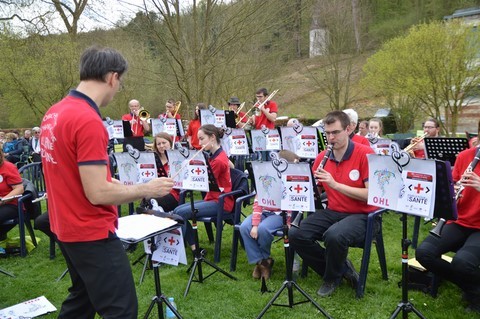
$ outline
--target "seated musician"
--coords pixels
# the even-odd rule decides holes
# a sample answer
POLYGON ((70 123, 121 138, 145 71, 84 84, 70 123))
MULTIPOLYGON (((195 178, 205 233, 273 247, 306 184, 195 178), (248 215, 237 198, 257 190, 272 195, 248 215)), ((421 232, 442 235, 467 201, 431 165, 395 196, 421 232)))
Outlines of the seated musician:
POLYGON ((427 137, 432 138, 439 137, 439 133, 440 129, 438 120, 433 118, 429 118, 424 122, 423 127, 424 135, 420 137, 416 137, 412 139, 409 146, 407 146, 406 150, 413 158, 417 158, 422 159, 426 158, 425 151, 425 145, 424 138, 427 137))
POLYGON ((475 166, 474 157, 479 155, 479 146, 461 151, 456 160, 453 172, 453 179, 464 187, 457 202, 458 219, 454 221, 448 221, 441 231, 440 237, 430 234, 419 246, 416 251, 416 259, 428 270, 439 276, 456 284, 463 292, 462 300, 467 303, 468 310, 480 313, 480 165, 476 165, 470 172, 467 168, 471 165, 475 166), (453 251, 457 252, 450 263, 442 259, 442 254, 453 251))
MULTIPOLYGON (((203 201, 195 201, 194 206, 198 211, 196 217, 212 217, 216 216, 217 212, 219 196, 223 193, 229 193, 232 189, 232 184, 230 174, 231 163, 221 145, 221 139, 223 136, 223 131, 211 124, 207 124, 200 127, 198 131, 198 138, 200 144, 209 155, 207 158, 216 182, 221 191, 208 191, 203 201)), ((194 250, 195 246, 194 235, 192 226, 188 220, 193 217, 191 207, 191 203, 185 203, 175 208, 174 213, 181 216, 185 221, 182 227, 183 236, 190 247, 194 250)), ((231 212, 234 205, 233 196, 227 196, 224 201, 224 211, 231 212)))
MULTIPOLYGON (((173 145, 172 137, 166 132, 162 132, 155 135, 154 140, 153 146, 155 158, 157 169, 158 177, 168 177, 170 169, 169 167, 168 158, 166 151, 171 149, 173 145)), ((174 210, 178 205, 179 200, 180 196, 179 190, 172 188, 170 192, 167 195, 152 199, 155 199, 159 207, 165 212, 169 212, 174 210)), ((147 199, 148 204, 145 204, 146 207, 151 207, 151 203, 149 199, 147 199)))
POLYGON ((367 215, 378 208, 367 204, 368 194, 368 163, 366 155, 374 153, 372 149, 368 146, 352 142, 349 137, 352 132, 348 115, 341 111, 334 111, 327 114, 324 120, 324 130, 329 144, 333 145, 333 149, 323 168, 318 168, 327 151, 321 152, 316 158, 313 167, 314 176, 324 189, 328 198, 328 207, 312 214, 302 221, 299 228, 291 228, 289 232, 290 244, 309 267, 323 277, 324 281, 317 293, 321 297, 331 295, 344 279, 355 289, 358 283, 359 276, 350 260, 347 259, 349 246, 362 247, 366 233, 367 215), (319 245, 317 241, 323 241, 325 249, 319 245))
POLYGON ((355 110, 351 109, 344 109, 343 112, 345 113, 349 116, 350 120, 350 125, 351 133, 349 137, 354 142, 366 145, 366 146, 370 146, 370 144, 369 140, 365 137, 364 136, 355 134, 356 129, 358 121, 358 114, 355 110))

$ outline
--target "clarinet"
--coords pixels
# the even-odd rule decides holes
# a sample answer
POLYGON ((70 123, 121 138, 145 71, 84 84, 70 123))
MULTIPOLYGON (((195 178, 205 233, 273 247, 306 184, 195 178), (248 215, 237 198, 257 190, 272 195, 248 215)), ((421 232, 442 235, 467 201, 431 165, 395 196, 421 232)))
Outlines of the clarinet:
MULTIPOLYGON (((431 234, 439 238, 441 237, 441 233, 446 221, 444 218, 440 218, 436 226, 431 230, 430 229, 430 234, 431 234)), ((480 159, 480 147, 478 147, 477 151, 475 154, 474 158, 471 163, 470 163, 466 169, 464 174, 473 171, 478 163, 480 159)), ((461 184, 461 181, 456 182, 457 188, 455 194, 455 199, 458 203, 458 200, 462 197, 461 194, 463 191, 465 187, 461 184)))
MULTIPOLYGON (((326 151, 324 157, 323 156, 322 160, 317 169, 320 168, 324 169, 323 168, 325 165, 333 149, 333 145, 331 144, 329 144, 326 149, 326 151)), ((301 210, 300 212, 298 212, 294 220, 289 224, 292 226, 296 228, 299 228, 299 226, 303 213, 301 210)))

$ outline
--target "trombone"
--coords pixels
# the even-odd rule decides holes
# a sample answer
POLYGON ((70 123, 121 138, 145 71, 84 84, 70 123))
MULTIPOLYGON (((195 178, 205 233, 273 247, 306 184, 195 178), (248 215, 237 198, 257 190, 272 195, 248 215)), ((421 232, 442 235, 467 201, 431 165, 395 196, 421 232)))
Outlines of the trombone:
POLYGON ((142 109, 139 110, 138 115, 138 116, 140 120, 149 122, 151 115, 150 117, 150 112, 142 108, 142 109))
POLYGON ((276 89, 278 90, 274 90, 261 104, 257 106, 257 103, 254 104, 245 114, 245 115, 236 122, 236 125, 238 125, 254 108, 260 108, 273 98, 273 96, 280 90, 276 89))
POLYGON ((178 110, 179 110, 181 105, 181 101, 177 101, 176 103, 175 101, 175 113, 173 114, 173 118, 176 118, 177 112, 178 114, 178 110))

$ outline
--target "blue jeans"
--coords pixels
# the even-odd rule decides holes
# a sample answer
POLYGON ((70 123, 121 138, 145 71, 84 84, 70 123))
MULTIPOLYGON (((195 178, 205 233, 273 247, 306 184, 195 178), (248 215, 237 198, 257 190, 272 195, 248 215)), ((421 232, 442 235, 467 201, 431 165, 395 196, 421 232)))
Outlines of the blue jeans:
POLYGON ((248 260, 250 264, 255 264, 262 260, 270 257, 271 247, 274 237, 274 233, 283 228, 282 216, 271 212, 264 211, 261 217, 261 221, 258 227, 258 238, 254 239, 249 235, 252 228, 252 215, 248 216, 242 223, 240 227, 240 231, 244 244, 248 260))
MULTIPOLYGON (((189 220, 192 219, 193 215, 190 202, 178 206, 174 209, 173 213, 179 215, 184 219, 184 223, 182 226, 182 231, 185 241, 190 245, 194 245, 195 241, 194 240, 193 228, 189 220)), ((205 201, 194 201, 194 208, 198 210, 195 218, 206 217, 216 217, 218 208, 218 203, 214 201, 205 201)))

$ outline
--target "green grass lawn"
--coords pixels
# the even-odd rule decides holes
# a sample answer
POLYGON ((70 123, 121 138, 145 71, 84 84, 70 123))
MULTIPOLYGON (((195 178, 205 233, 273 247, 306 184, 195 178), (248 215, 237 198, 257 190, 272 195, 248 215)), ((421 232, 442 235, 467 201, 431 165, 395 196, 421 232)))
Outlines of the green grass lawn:
MULTIPOLYGON (((237 271, 232 273, 238 280, 234 281, 219 273, 214 274, 203 283, 193 283, 186 298, 182 297, 188 280, 187 266, 161 266, 160 274, 163 293, 168 297, 174 297, 179 311, 184 318, 256 318, 285 280, 285 265, 282 241, 273 244, 272 255, 276 260, 272 276, 267 285, 271 293, 260 293, 261 283, 251 277, 253 266, 248 264, 243 250, 239 251, 237 271)), ((315 294, 322 281, 313 271, 309 271, 308 276, 297 280, 298 284, 318 302, 320 306, 334 318, 389 318, 401 300, 401 290, 398 286, 401 276, 401 234, 402 224, 397 214, 389 213, 384 215, 384 237, 386 248, 389 280, 383 282, 375 250, 373 247, 364 299, 355 300, 355 292, 344 283, 331 297, 321 298, 315 294)), ((0 268, 15 274, 16 279, 0 274, 0 309, 43 295, 59 309, 66 296, 70 281, 68 276, 58 282, 56 280, 66 268, 64 260, 59 250, 54 260, 49 259, 49 242, 44 234, 37 231, 37 236, 41 238, 39 245, 25 259, 17 256, 0 259, 0 268)), ((461 300, 461 291, 451 283, 443 282, 440 287, 437 299, 418 291, 409 291, 409 299, 426 318, 480 318, 478 314, 467 313, 461 300)), ((138 283, 142 270, 142 264, 137 264, 131 267, 136 281, 139 306, 139 317, 143 317, 155 293, 153 271, 147 271, 143 284, 138 283)), ((263 318, 319 318, 324 317, 309 303, 293 306, 293 308, 272 306, 263 318)), ((220 267, 228 271, 230 258, 232 230, 228 224, 225 228, 220 267)), ((200 229, 200 244, 208 250, 207 258, 213 261, 213 244, 209 244, 203 228, 200 229)), ((349 256, 359 270, 362 249, 350 249, 349 256)), ((141 244, 136 251, 128 254, 132 262, 142 255, 141 244)), ((276 303, 288 303, 286 289, 276 303)), ((431 225, 422 225, 421 240, 427 233, 431 225)), ((304 297, 294 290, 294 302, 302 301, 304 297)), ((413 217, 409 217, 409 234, 413 232, 413 217)), ((203 263, 204 274, 210 273, 211 268, 203 263)), ((44 318, 57 318, 58 312, 44 316, 44 318)), ((149 318, 158 318, 155 309, 149 318)), ((414 257, 414 251, 410 247, 410 257, 414 257)), ((9 236, 17 236, 13 229, 9 236)), ((191 262, 191 255, 187 254, 187 260, 191 262)), ((416 317, 413 313, 410 318, 416 317)))

